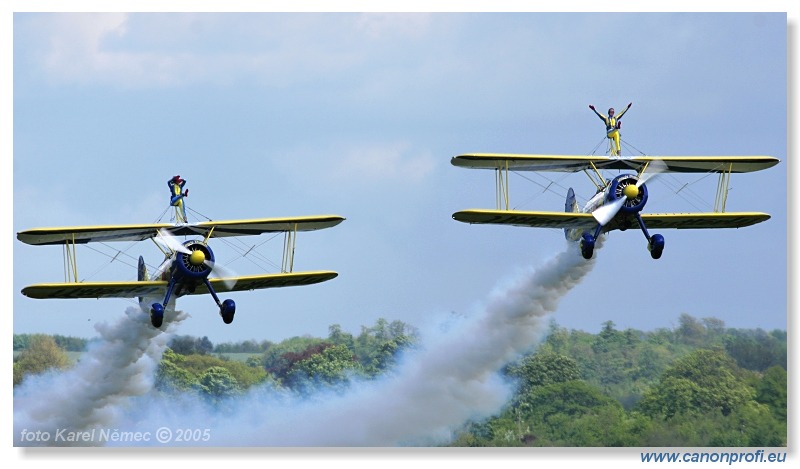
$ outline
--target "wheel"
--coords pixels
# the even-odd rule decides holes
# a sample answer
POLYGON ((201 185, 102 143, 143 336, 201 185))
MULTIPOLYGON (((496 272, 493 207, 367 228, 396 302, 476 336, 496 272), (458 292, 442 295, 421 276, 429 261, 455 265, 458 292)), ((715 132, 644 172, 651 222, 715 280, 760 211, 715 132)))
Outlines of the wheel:
POLYGON ((225 324, 229 324, 233 322, 235 311, 235 302, 231 299, 227 299, 222 302, 220 309, 220 314, 225 324))
POLYGON ((665 245, 665 241, 663 236, 659 234, 654 234, 651 238, 649 243, 648 248, 653 259, 658 259, 661 257, 665 245))
POLYGON ((591 235, 587 233, 583 233, 580 245, 581 253, 584 258, 588 260, 592 258, 595 245, 595 238, 591 235))
POLYGON ((150 315, 151 323, 155 328, 159 328, 162 326, 164 314, 164 309, 162 304, 158 303, 155 303, 151 305, 150 315))

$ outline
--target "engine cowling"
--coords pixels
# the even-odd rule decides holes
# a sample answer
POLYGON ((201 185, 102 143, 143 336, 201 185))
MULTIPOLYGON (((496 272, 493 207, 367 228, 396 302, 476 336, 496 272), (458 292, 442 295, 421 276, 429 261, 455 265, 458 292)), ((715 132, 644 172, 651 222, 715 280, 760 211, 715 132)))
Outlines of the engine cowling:
POLYGON ((645 207, 648 197, 647 185, 643 183, 639 185, 639 177, 632 174, 624 174, 616 177, 611 181, 607 195, 607 199, 609 203, 622 198, 626 199, 620 210, 625 213, 634 213, 639 212, 645 207))
POLYGON ((191 240, 182 244, 189 252, 178 252, 173 264, 174 274, 179 277, 200 280, 207 278, 210 275, 214 261, 214 256, 213 252, 207 244, 197 240, 191 240))

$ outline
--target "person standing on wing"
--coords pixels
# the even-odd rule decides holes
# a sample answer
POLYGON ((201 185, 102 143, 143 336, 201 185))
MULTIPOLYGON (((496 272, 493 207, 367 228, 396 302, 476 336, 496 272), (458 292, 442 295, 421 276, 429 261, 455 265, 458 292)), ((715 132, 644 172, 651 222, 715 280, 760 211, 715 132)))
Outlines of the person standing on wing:
POLYGON ((186 183, 186 180, 181 178, 178 174, 168 181, 168 186, 170 190, 170 205, 176 207, 176 223, 187 223, 187 220, 183 198, 188 196, 188 189, 182 191, 183 187, 186 183))
POLYGON ((611 156, 619 156, 621 151, 620 144, 620 137, 619 130, 621 126, 620 120, 622 117, 632 105, 630 102, 622 112, 615 116, 615 112, 614 108, 608 108, 608 116, 603 115, 596 110, 594 106, 590 104, 589 107, 606 125, 607 136, 611 141, 611 156))

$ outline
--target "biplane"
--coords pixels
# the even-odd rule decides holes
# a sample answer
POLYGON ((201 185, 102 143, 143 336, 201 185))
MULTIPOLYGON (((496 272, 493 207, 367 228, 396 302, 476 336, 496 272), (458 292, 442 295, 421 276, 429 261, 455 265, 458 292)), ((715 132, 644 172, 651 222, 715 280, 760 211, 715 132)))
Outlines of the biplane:
POLYGON ((31 245, 62 245, 64 254, 65 282, 36 284, 24 287, 22 293, 31 298, 138 298, 143 310, 148 308, 153 327, 162 327, 165 308, 174 306, 175 298, 187 295, 210 294, 217 305, 224 324, 233 322, 236 306, 233 299, 220 300, 218 293, 316 284, 335 278, 338 274, 332 271, 315 271, 293 272, 296 233, 330 228, 337 225, 345 219, 336 215, 213 221, 185 223, 183 203, 175 205, 178 224, 167 223, 39 228, 17 232, 17 239, 31 245), (144 241, 151 238, 164 255, 164 260, 153 272, 149 272, 143 258, 139 256, 137 281, 114 281, 88 282, 78 280, 76 246, 96 242, 144 241), (218 266, 209 242, 213 238, 256 235, 284 232, 283 257, 281 271, 277 273, 242 276, 219 275, 228 273, 218 266), (147 305, 147 300, 164 298, 147 305), (178 237, 192 237, 182 242, 178 237))
POLYGON ((454 220, 472 224, 493 224, 563 229, 567 240, 579 242, 582 256, 586 259, 592 259, 596 241, 602 233, 639 227, 647 240, 647 247, 653 259, 660 259, 666 242, 661 234, 650 234, 649 229, 699 229, 738 228, 752 225, 768 220, 770 215, 759 212, 725 212, 731 174, 757 171, 770 168, 780 161, 772 156, 645 156, 628 157, 503 154, 482 154, 460 154, 450 160, 455 167, 490 169, 496 172, 496 210, 474 209, 453 213, 454 220), (596 192, 580 210, 573 189, 568 189, 564 211, 522 211, 509 209, 509 174, 513 171, 585 172, 596 188, 596 192), (687 213, 642 213, 648 200, 647 179, 661 172, 702 173, 719 173, 719 179, 713 212, 687 213), (616 170, 622 172, 612 178, 603 177, 602 170, 616 170))

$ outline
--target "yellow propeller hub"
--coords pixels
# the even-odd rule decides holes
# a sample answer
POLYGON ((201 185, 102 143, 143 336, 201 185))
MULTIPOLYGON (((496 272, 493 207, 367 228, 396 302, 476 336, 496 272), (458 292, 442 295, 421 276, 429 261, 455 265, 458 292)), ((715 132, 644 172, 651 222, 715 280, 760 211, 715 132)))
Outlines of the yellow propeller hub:
POLYGON ((197 266, 198 266, 204 263, 206 259, 205 254, 200 250, 194 250, 189 256, 189 261, 192 265, 197 266))
POLYGON ((629 199, 633 199, 639 195, 639 189, 636 185, 632 184, 630 184, 623 188, 623 195, 629 199))

